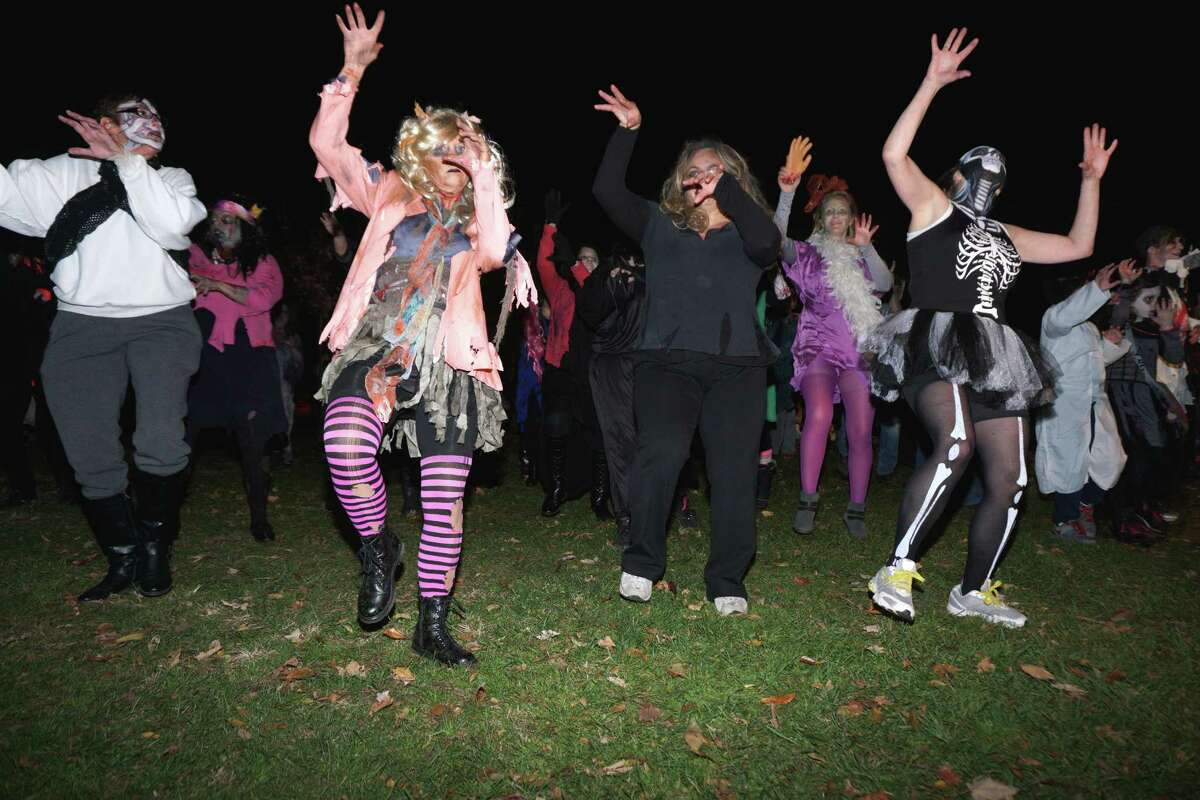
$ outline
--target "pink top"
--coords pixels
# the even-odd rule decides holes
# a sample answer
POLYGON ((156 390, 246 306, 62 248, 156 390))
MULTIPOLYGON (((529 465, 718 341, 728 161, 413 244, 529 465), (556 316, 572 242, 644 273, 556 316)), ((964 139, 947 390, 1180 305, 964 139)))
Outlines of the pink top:
POLYGON ((239 320, 243 320, 251 347, 274 346, 270 309, 281 299, 283 292, 283 280, 279 266, 273 256, 265 255, 248 278, 241 275, 235 264, 215 264, 197 244, 189 248, 189 269, 191 273, 248 289, 245 304, 237 303, 220 292, 212 291, 196 297, 194 307, 210 311, 216 319, 208 343, 219 351, 235 341, 236 325, 239 320))
MULTIPOLYGON (((356 87, 349 82, 335 81, 323 87, 320 108, 309 132, 309 142, 318 160, 317 178, 332 177, 337 190, 333 208, 352 207, 370 218, 330 320, 320 337, 334 353, 344 347, 365 313, 379 266, 388 258, 396 225, 410 214, 427 213, 422 198, 403 182, 398 173, 364 161, 360 150, 347 143, 348 122, 356 87)), ((434 345, 451 367, 469 373, 498 391, 502 388, 499 371, 503 368, 498 354, 488 337, 480 285, 480 274, 501 267, 511 230, 493 168, 484 164, 472 178, 476 217, 464 231, 471 241, 471 249, 452 256, 446 306, 434 345)), ((538 302, 528 265, 518 252, 515 257, 518 268, 515 303, 524 306, 538 302)))

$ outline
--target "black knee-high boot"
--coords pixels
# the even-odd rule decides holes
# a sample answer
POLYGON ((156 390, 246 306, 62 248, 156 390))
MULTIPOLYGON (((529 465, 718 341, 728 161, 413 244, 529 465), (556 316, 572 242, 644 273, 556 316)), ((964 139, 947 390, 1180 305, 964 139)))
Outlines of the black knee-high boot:
POLYGON ((592 451, 592 480, 590 500, 592 509, 598 520, 605 521, 613 519, 610 503, 610 475, 605 452, 601 449, 592 451))
POLYGON ((110 497, 92 500, 84 500, 82 504, 84 513, 102 551, 108 561, 108 572, 100 583, 84 592, 78 597, 79 603, 104 599, 129 587, 134 582, 137 562, 138 536, 131 505, 127 496, 122 493, 110 497))
POLYGON ((541 512, 543 516, 550 517, 555 516, 560 510, 566 498, 566 457, 567 437, 553 437, 548 440, 550 476, 549 487, 543 503, 541 512))
POLYGON ((135 470, 133 477, 134 500, 138 537, 136 580, 141 594, 148 597, 160 596, 169 592, 172 586, 170 563, 174 543, 180 531, 180 509, 184 493, 187 469, 168 476, 158 476, 135 470))
POLYGON ((412 648, 415 652, 449 666, 464 666, 474 664, 477 659, 471 652, 463 648, 455 641, 450 632, 447 618, 453 602, 450 596, 420 597, 418 604, 418 618, 412 640, 412 648))
POLYGON ((275 533, 268 520, 267 512, 268 498, 270 491, 270 459, 262 453, 259 443, 255 440, 253 428, 247 425, 235 431, 240 454, 244 482, 250 516, 250 533, 259 542, 271 541, 275 540, 275 533))

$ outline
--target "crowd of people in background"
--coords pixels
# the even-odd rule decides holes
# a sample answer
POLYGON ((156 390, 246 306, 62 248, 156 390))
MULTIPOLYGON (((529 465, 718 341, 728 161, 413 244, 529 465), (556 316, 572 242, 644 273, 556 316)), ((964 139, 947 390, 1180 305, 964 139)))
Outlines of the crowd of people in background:
POLYGON ((1124 253, 1094 254, 1101 180, 1117 145, 1098 124, 1086 128, 1075 220, 1065 235, 1028 231, 990 217, 1010 167, 998 149, 974 146, 935 181, 915 164, 909 150, 937 93, 969 75, 961 66, 977 44, 962 29, 932 40, 927 75, 883 144, 883 167, 910 217, 906 257, 880 255, 869 207, 804 136, 794 137, 776 174, 778 197, 770 204, 743 155, 719 139, 686 141, 654 200, 630 191, 625 176, 643 122, 642 109, 615 85, 600 91, 594 108, 615 124, 589 193, 625 239, 607 246, 569 240, 570 206, 588 201, 587 190, 549 191, 531 268, 507 215, 514 191, 506 159, 479 120, 455 109, 418 106, 402 121, 390 168, 366 161, 348 141, 350 113, 364 73, 380 54, 383 11, 370 24, 357 4, 340 17, 344 66, 323 90, 309 138, 331 207, 313 210, 309 238, 290 242, 272 237, 272 210, 237 192, 200 196, 189 172, 157 163, 167 132, 152 100, 134 93, 104 98, 91 113, 62 116, 84 143, 55 158, 16 160, 0 170, 0 226, 30 239, 3 262, 0 321, 15 361, 4 373, 0 433, 10 509, 38 501, 27 439, 43 449, 62 502, 79 503, 109 566, 102 580, 78 597, 91 602, 134 587, 147 598, 167 594, 188 479, 207 430, 222 429, 239 462, 253 539, 266 544, 289 535, 268 520, 271 473, 293 464, 297 414, 319 427, 334 509, 355 533, 360 561, 358 621, 377 627, 393 613, 404 546, 389 524, 388 471, 397 473, 405 513, 419 514, 415 650, 446 665, 474 663, 446 624, 464 546, 464 496, 476 459, 511 443, 524 484, 542 489, 529 514, 552 517, 584 495, 620 555, 619 594, 646 603, 666 571, 670 525, 696 526, 691 493, 702 470, 710 508, 706 595, 721 616, 747 612, 746 578, 757 551, 756 522, 788 462, 800 489, 791 529, 868 541, 868 518, 893 515, 867 506, 873 482, 907 474, 890 553, 868 586, 879 608, 910 623, 924 535, 953 502, 974 506, 962 581, 949 589, 948 613, 1020 628, 1026 617, 1000 593, 995 575, 1013 535, 1023 495, 1035 489, 1054 498, 1052 538, 1073 545, 1093 545, 1103 533, 1141 549, 1168 535, 1181 482, 1200 473, 1200 286, 1188 280, 1200 257, 1179 228, 1154 223, 1124 253), (1004 300, 1024 263, 1077 265, 1045 276, 1047 306, 1036 340, 1006 324, 1004 300), (488 315, 480 282, 492 270, 502 274, 501 306, 488 315), (501 341, 507 328, 516 360, 501 381, 501 341), (320 320, 322 351, 301 336, 305 321, 320 320), (846 477, 846 496, 828 480, 830 465, 846 477), (840 510, 840 524, 821 524, 831 500, 840 510))

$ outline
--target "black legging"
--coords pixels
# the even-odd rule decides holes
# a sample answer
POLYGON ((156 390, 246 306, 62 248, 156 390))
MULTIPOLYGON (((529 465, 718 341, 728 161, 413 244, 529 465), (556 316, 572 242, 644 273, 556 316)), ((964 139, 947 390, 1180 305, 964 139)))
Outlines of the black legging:
POLYGON ((972 456, 978 453, 984 485, 984 496, 969 527, 967 561, 961 586, 963 594, 981 588, 991 577, 1012 532, 1027 479, 1024 456, 1028 437, 1027 414, 994 416, 995 410, 979 406, 968 390, 943 381, 934 381, 925 386, 915 397, 913 410, 934 443, 929 459, 916 468, 906 488, 898 520, 893 564, 901 558, 916 559, 923 536, 943 512, 950 494, 969 466, 972 456))

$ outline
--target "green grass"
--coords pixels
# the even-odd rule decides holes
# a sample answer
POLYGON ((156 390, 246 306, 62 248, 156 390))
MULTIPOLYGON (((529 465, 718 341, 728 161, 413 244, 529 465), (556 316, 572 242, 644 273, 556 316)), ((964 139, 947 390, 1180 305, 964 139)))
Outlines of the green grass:
MULTIPOLYGON (((171 595, 146 601, 129 592, 105 603, 77 607, 70 600, 103 570, 79 510, 48 501, 0 515, 0 554, 9 577, 0 615, 0 765, 4 797, 243 797, 816 797, 823 796, 964 797, 972 780, 987 776, 1015 787, 1022 797, 1194 797, 1198 780, 1197 643, 1197 523, 1180 522, 1169 543, 1141 553, 1107 540, 1090 549, 1060 547, 1047 539, 1049 505, 1030 493, 1012 550, 999 571, 1009 597, 1029 615, 1030 625, 1016 632, 946 615, 946 594, 960 576, 969 511, 959 512, 924 557, 925 586, 912 627, 870 612, 864 584, 888 553, 902 482, 879 482, 869 499, 869 542, 854 543, 840 527, 846 485, 827 469, 817 533, 800 539, 789 528, 798 488, 794 460, 783 461, 769 517, 759 518, 759 556, 748 580, 752 603, 748 617, 721 619, 703 598, 707 532, 672 533, 668 577, 678 592, 656 591, 650 605, 627 604, 617 597, 618 560, 605 543, 611 532, 577 500, 554 521, 539 518, 540 493, 519 484, 511 463, 506 485, 472 497, 458 595, 469 612, 458 632, 479 648, 477 670, 448 670, 413 655, 408 641, 360 631, 353 616, 359 563, 324 506, 323 470, 311 444, 276 480, 275 544, 252 541, 236 465, 217 449, 202 453, 184 516, 171 595), (1041 665, 1079 696, 1021 672, 1021 664, 1041 665), (791 693, 795 700, 772 710, 761 698, 791 693), (394 702, 373 715, 368 712, 383 690, 394 702), (411 686, 392 678, 396 666, 412 670, 411 686), (311 668, 311 676, 288 682, 284 673, 311 668), (365 677, 344 673, 352 660, 366 669, 365 677), (223 650, 199 661, 215 639, 223 650)), ((411 551, 394 624, 407 638, 415 615, 415 522, 400 516, 395 502, 392 523, 411 551)))

